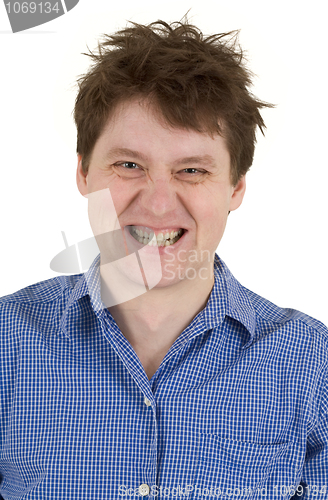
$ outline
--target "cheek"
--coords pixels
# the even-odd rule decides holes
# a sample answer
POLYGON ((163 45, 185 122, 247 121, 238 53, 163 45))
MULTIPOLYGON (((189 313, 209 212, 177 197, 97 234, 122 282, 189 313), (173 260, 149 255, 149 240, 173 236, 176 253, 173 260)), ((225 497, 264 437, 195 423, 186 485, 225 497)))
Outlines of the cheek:
POLYGON ((117 215, 118 214, 116 204, 108 187, 106 188, 103 187, 98 189, 97 188, 88 194, 88 213, 89 219, 94 235, 98 235, 110 232, 120 228, 117 215))
POLYGON ((127 210, 129 206, 133 204, 133 200, 135 199, 135 194, 128 188, 122 183, 118 186, 113 183, 109 186, 112 197, 116 211, 119 217, 125 210, 127 210))
POLYGON ((196 221, 204 227, 213 226, 213 229, 220 227, 225 223, 226 214, 228 213, 228 209, 225 203, 220 202, 218 199, 213 199, 213 196, 208 196, 207 200, 202 199, 200 203, 196 204, 195 202, 193 205, 193 213, 195 217, 196 221))
POLYGON ((103 203, 103 208, 102 206, 104 212, 108 210, 112 211, 112 206, 114 205, 117 214, 119 215, 130 202, 132 197, 131 194, 131 186, 128 185, 129 183, 122 181, 115 173, 111 172, 107 172, 98 174, 97 176, 90 180, 89 185, 89 192, 99 192, 106 190, 111 194, 103 198, 103 203))
POLYGON ((225 228, 227 220, 228 213, 228 209, 225 204, 220 204, 216 203, 211 205, 203 206, 203 210, 197 221, 198 228, 204 239, 208 242, 209 246, 217 247, 223 235, 225 228))

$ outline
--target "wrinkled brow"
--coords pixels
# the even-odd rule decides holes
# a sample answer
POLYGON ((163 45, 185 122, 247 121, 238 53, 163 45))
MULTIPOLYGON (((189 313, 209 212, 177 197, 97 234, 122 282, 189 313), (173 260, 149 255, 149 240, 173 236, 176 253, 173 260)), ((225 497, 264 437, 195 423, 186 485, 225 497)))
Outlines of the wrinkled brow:
MULTIPOLYGON (((198 155, 187 157, 183 157, 176 159, 173 163, 174 166, 181 165, 201 164, 205 166, 210 166, 214 167, 216 163, 214 158, 210 155, 206 154, 204 155, 198 155)), ((117 156, 127 156, 137 160, 146 161, 150 159, 147 156, 138 151, 127 148, 112 148, 106 156, 106 160, 110 160, 117 156)))

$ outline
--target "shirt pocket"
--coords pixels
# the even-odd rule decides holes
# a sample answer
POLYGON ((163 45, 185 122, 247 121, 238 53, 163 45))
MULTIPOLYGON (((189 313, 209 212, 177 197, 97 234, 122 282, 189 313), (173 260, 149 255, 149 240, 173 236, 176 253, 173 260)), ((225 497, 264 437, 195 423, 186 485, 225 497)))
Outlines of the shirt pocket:
POLYGON ((267 482, 273 469, 285 454, 290 443, 271 444, 265 445, 222 438, 216 435, 202 433, 199 437, 199 457, 193 489, 195 494, 194 498, 204 497, 208 499, 227 498, 240 498, 244 499, 261 498, 261 493, 265 492, 267 482))

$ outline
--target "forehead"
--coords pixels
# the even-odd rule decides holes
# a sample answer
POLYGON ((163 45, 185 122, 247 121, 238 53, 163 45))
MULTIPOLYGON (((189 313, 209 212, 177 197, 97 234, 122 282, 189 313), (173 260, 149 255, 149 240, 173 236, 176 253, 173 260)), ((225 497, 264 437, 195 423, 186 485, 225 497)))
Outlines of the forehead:
POLYGON ((95 146, 94 153, 107 156, 110 151, 117 150, 130 150, 137 151, 150 158, 161 156, 164 161, 174 161, 178 157, 207 155, 227 161, 231 161, 224 137, 217 134, 213 136, 208 134, 169 125, 153 105, 146 101, 134 100, 124 102, 118 105, 108 120, 95 146))

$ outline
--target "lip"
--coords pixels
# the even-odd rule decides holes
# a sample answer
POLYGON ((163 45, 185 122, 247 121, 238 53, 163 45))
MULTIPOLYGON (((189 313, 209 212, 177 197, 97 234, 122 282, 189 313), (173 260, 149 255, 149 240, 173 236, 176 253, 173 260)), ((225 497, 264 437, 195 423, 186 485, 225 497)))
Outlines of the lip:
MULTIPOLYGON (((129 228, 133 225, 129 225, 124 227, 124 232, 126 236, 129 250, 132 246, 133 250, 131 251, 136 251, 144 248, 147 253, 165 255, 168 248, 172 250, 178 249, 183 243, 188 232, 188 230, 182 228, 184 232, 182 235, 175 243, 168 246, 150 246, 147 244, 142 244, 131 235, 129 228)), ((147 228, 157 234, 160 232, 163 232, 162 228, 156 228, 148 226, 141 226, 140 224, 134 227, 142 227, 147 228)), ((180 227, 177 229, 170 229, 172 230, 176 230, 180 229, 180 227)))

